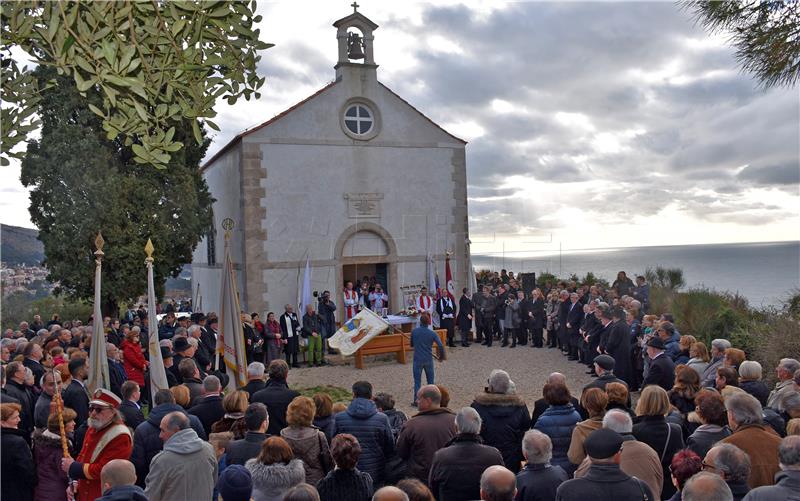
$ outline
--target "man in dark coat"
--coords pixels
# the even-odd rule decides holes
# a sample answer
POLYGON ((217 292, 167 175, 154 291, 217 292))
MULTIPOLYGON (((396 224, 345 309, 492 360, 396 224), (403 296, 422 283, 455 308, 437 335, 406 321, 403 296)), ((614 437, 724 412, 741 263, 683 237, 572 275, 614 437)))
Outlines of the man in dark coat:
POLYGON ((335 317, 336 305, 331 299, 330 291, 324 291, 320 297, 318 303, 317 311, 322 319, 323 329, 323 351, 327 351, 330 355, 336 352, 332 353, 332 349, 327 346, 327 339, 334 335, 336 333, 337 329, 335 317))
POLYGON ((77 416, 75 420, 76 424, 76 428, 85 423, 88 418, 89 412, 89 395, 84 383, 88 375, 86 358, 77 358, 70 361, 68 365, 69 371, 72 377, 72 381, 62 392, 62 398, 64 406, 72 409, 76 412, 77 416))
POLYGON ((580 341, 579 329, 583 321, 583 305, 579 302, 580 297, 577 292, 572 292, 569 296, 569 303, 566 320, 566 329, 569 349, 569 360, 578 360, 579 341, 580 341))
POLYGON ((133 381, 127 381, 122 384, 121 391, 122 401, 118 409, 122 415, 125 423, 128 427, 134 430, 144 421, 144 416, 142 412, 141 407, 138 403, 141 396, 139 385, 133 381))
POLYGON ((433 455, 456 435, 456 427, 453 413, 447 408, 440 407, 441 399, 441 393, 436 385, 426 385, 419 389, 417 397, 419 412, 408 421, 404 425, 397 441, 397 451, 399 456, 406 461, 409 474, 415 477, 425 484, 428 480, 433 455))
POLYGON ((40 380, 46 371, 45 367, 41 364, 41 360, 43 357, 43 351, 41 345, 33 343, 28 343, 23 351, 24 360, 22 362, 25 367, 31 369, 34 377, 34 385, 36 388, 40 388, 40 380))
POLYGON ((436 499, 443 501, 467 499, 478 499, 480 495, 480 477, 484 470, 493 465, 503 465, 503 458, 499 451, 494 447, 483 445, 479 434, 482 422, 480 416, 474 408, 464 407, 457 414, 455 418, 456 435, 434 454, 427 483, 436 499))
POLYGON ((244 438, 242 439, 229 442, 226 448, 227 465, 235 464, 244 465, 248 459, 254 458, 258 455, 265 440, 270 436, 265 433, 269 424, 267 407, 261 403, 252 403, 247 408, 244 415, 244 420, 247 431, 244 438))
MULTIPOLYGON (((603 354, 594 358, 594 369, 598 375, 597 379, 586 385, 582 390, 582 394, 591 388, 598 388, 605 391, 607 384, 615 382, 620 383, 628 387, 627 383, 614 375, 615 363, 614 358, 609 355, 603 354)), ((630 406, 630 393, 628 399, 628 406, 630 406)))
POLYGON ((474 305, 468 295, 468 289, 464 288, 462 291, 462 296, 459 301, 457 320, 460 333, 461 333, 461 347, 467 347, 470 345, 469 340, 469 335, 472 328, 472 323, 474 312, 474 305))
POLYGON ((204 392, 202 397, 196 400, 194 404, 188 411, 189 414, 197 416, 203 425, 206 435, 210 435, 212 425, 224 417, 225 411, 222 405, 221 386, 219 379, 215 376, 211 375, 206 377, 203 381, 203 386, 204 392))
POLYGON ((481 436, 485 443, 495 447, 501 452, 506 467, 514 473, 519 471, 522 458, 521 442, 524 434, 530 427, 530 415, 527 407, 523 399, 512 392, 513 384, 508 374, 501 370, 493 370, 489 378, 489 384, 486 392, 476 396, 471 406, 477 410, 483 422, 481 432, 481 436))
MULTIPOLYGON (((135 430, 133 448, 130 459, 136 468, 137 478, 137 484, 141 487, 145 485, 145 480, 149 472, 150 463, 155 455, 163 449, 163 443, 160 437, 160 424, 163 417, 172 412, 179 411, 186 414, 185 410, 175 403, 174 395, 168 390, 164 389, 157 392, 154 399, 154 406, 149 415, 147 420, 141 423, 135 430)), ((202 424, 196 416, 187 414, 192 428, 202 440, 206 440, 207 436, 202 424)))
POLYGON ((477 329, 476 338, 476 342, 480 342, 483 345, 491 346, 492 344, 495 320, 496 312, 498 305, 497 297, 491 295, 489 286, 484 286, 481 294, 474 296, 473 300, 475 308, 477 329))
POLYGON ((610 331, 604 345, 601 344, 600 349, 606 354, 610 355, 615 361, 615 373, 618 378, 623 380, 630 386, 633 381, 633 373, 631 365, 631 351, 630 334, 629 329, 625 321, 625 315, 624 310, 620 307, 614 307, 611 312, 612 318, 612 323, 610 331))
POLYGON ((109 375, 109 388, 113 393, 122 398, 122 386, 128 378, 123 365, 119 360, 120 354, 120 350, 116 345, 109 343, 106 346, 109 375))
POLYGON ((26 371, 25 366, 20 362, 12 362, 7 367, 7 378, 5 388, 8 394, 14 399, 18 401, 21 407, 20 416, 21 420, 17 428, 22 431, 27 443, 30 443, 30 436, 34 428, 34 418, 35 402, 36 398, 31 389, 26 386, 24 382, 26 371))
POLYGON ((643 382, 642 387, 653 384, 659 385, 668 392, 674 385, 674 374, 675 368, 674 363, 670 357, 665 354, 665 347, 663 341, 658 337, 654 337, 647 342, 647 354, 650 359, 649 371, 643 382))
POLYGON ((279 321, 281 329, 282 339, 286 340, 284 347, 286 362, 295 368, 299 367, 297 360, 299 349, 300 324, 296 315, 293 311, 293 307, 288 304, 285 307, 285 313, 281 315, 279 321))
POLYGON ((355 436, 362 448, 362 452, 357 463, 357 467, 360 471, 368 473, 372 477, 374 485, 383 485, 385 476, 385 465, 387 458, 391 457, 395 451, 394 438, 390 424, 386 415, 377 411, 377 407, 372 399, 372 385, 365 381, 358 381, 352 385, 353 399, 346 411, 335 414, 332 434, 348 433, 355 436))
POLYGON ((518 493, 515 499, 519 501, 554 501, 558 487, 569 478, 567 472, 559 466, 549 464, 552 457, 552 443, 549 436, 537 430, 529 430, 523 438, 523 453, 527 462, 525 468, 517 474, 517 483, 518 493))
POLYGON ((571 303, 569 299, 569 292, 565 290, 562 290, 559 295, 558 318, 558 323, 559 327, 558 332, 558 339, 559 347, 564 354, 569 354, 569 333, 566 325, 571 303))
POLYGON ((252 401, 253 395, 266 387, 266 382, 264 381, 265 369, 264 364, 260 362, 254 362, 248 365, 247 370, 248 383, 238 390, 245 391, 249 394, 250 401, 252 401))
POLYGON ((540 290, 535 288, 528 312, 528 324, 531 334, 531 347, 539 348, 543 346, 543 330, 545 326, 545 302, 540 290))
POLYGON ((268 380, 264 389, 256 392, 253 396, 251 402, 259 402, 264 404, 267 408, 269 415, 269 426, 266 432, 270 435, 279 435, 280 431, 287 426, 286 414, 289 403, 300 394, 288 387, 287 380, 289 369, 288 364, 282 360, 274 360, 269 364, 268 371, 268 380))
POLYGON ((623 439, 621 435, 609 429, 602 428, 591 433, 584 442, 584 447, 591 463, 588 473, 582 477, 566 481, 559 486, 556 493, 556 501, 570 501, 582 499, 589 499, 601 501, 640 501, 644 499, 654 500, 653 495, 647 484, 622 472, 620 468, 620 455, 623 439))

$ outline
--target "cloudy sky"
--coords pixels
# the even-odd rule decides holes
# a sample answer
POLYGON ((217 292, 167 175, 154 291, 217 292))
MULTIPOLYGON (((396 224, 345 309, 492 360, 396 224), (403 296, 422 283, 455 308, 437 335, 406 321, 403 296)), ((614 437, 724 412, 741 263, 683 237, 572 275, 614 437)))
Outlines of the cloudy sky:
MULTIPOLYGON (((381 26, 375 33, 375 54, 380 80, 450 132, 469 141, 467 155, 470 225, 475 252, 540 250, 561 245, 564 249, 800 239, 800 101, 797 88, 762 91, 749 75, 742 74, 724 37, 708 35, 672 2, 638 3, 540 3, 534 2, 420 3, 363 1, 359 10, 381 26)), ((217 134, 208 155, 213 154, 236 134, 275 115, 333 80, 336 54, 334 21, 352 12, 348 1, 288 2, 260 3, 262 39, 277 44, 265 53, 259 70, 268 77, 260 102, 217 106, 222 133, 217 134)), ((0 207, 4 223, 29 226, 26 193, 11 170, 5 172, 0 190, 0 207)))

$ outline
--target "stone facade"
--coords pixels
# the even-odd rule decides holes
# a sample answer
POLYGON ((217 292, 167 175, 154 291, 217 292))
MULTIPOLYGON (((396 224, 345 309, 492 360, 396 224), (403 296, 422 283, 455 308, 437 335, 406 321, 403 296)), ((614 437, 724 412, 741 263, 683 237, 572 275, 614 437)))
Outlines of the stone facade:
POLYGON ((267 122, 236 137, 202 167, 204 176, 215 199, 216 263, 208 263, 207 240, 202 241, 194 255, 193 280, 200 285, 206 311, 217 309, 224 241, 220 221, 229 217, 237 223, 229 241, 239 273, 241 306, 248 311, 282 313, 284 303, 295 304, 306 258, 312 265, 312 289, 332 291, 334 302, 341 308, 340 294, 348 265, 385 265, 391 310, 402 310, 400 286, 427 283, 427 255, 433 255, 443 285, 445 252, 449 250, 456 289, 466 286, 468 235, 465 142, 446 132, 377 80, 376 66, 371 59, 374 24, 358 12, 337 22, 340 59, 336 65, 336 80, 305 100, 267 122), (369 62, 348 61, 348 30, 353 28, 360 30, 369 62))

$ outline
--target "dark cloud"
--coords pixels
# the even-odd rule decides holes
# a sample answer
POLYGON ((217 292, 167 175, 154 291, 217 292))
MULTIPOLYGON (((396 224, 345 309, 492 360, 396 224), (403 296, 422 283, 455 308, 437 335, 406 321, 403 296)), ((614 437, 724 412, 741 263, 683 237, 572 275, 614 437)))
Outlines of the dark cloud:
POLYGON ((761 185, 795 185, 800 183, 800 165, 796 163, 791 165, 769 166, 761 167, 749 166, 744 169, 736 176, 738 181, 755 183, 761 185))

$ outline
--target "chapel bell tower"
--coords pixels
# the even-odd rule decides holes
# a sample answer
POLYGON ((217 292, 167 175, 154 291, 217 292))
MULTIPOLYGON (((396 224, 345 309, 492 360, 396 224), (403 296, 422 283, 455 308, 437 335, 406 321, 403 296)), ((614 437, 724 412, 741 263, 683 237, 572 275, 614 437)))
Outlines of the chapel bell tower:
POLYGON ((376 79, 376 71, 377 65, 374 60, 373 43, 374 39, 373 32, 379 26, 357 11, 358 5, 355 1, 352 5, 355 12, 337 21, 332 25, 337 28, 338 56, 338 61, 335 67, 337 82, 350 75, 362 78, 369 77, 376 79))

